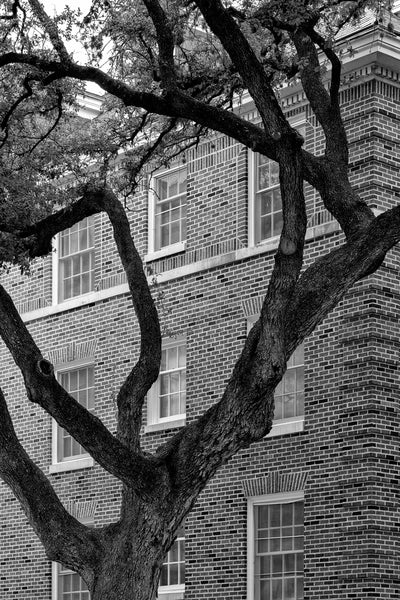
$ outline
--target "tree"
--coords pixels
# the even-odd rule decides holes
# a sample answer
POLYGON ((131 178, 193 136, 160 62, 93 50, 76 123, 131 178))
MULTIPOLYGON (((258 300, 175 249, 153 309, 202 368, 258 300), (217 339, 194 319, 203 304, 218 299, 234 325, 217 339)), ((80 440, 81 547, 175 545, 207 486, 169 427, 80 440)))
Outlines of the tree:
POLYGON ((48 557, 76 570, 88 584, 93 600, 154 600, 162 562, 180 524, 215 471, 241 449, 263 438, 271 429, 274 406, 273 395, 294 349, 326 316, 355 282, 378 269, 388 250, 400 240, 400 205, 376 217, 350 185, 348 146, 339 104, 341 62, 334 43, 335 33, 377 3, 369 2, 267 0, 254 3, 207 0, 164 2, 158 0, 95 2, 84 20, 80 34, 90 58, 86 65, 74 59, 66 46, 78 16, 68 10, 55 20, 49 18, 38 0, 14 0, 6 3, 1 16, 2 125, 1 166, 4 176, 1 195, 1 262, 16 262, 26 268, 30 259, 50 252, 52 236, 89 215, 105 211, 113 227, 115 241, 126 275, 141 333, 140 357, 117 394, 118 431, 115 437, 62 388, 23 323, 4 287, 0 288, 0 333, 24 378, 28 399, 42 407, 92 455, 94 460, 122 482, 123 492, 120 521, 100 530, 88 529, 67 513, 42 472, 31 461, 15 435, 3 393, 0 397, 0 474, 18 498, 48 557), (124 206, 116 197, 123 191, 131 192, 142 166, 166 152, 169 157, 207 129, 225 134, 278 163, 283 207, 283 229, 260 319, 250 332, 221 399, 195 422, 182 429, 152 455, 141 451, 140 429, 144 397, 159 373, 162 339, 157 313, 130 231, 124 206), (303 181, 314 187, 345 233, 346 242, 302 271, 306 221, 303 181), (276 86, 298 77, 325 137, 325 154, 316 157, 302 148, 303 141, 284 116, 276 94, 276 86), (63 115, 63 107, 73 107, 77 82, 94 82, 108 94, 107 135, 93 136, 90 146, 75 135, 74 115, 63 115), (81 183, 76 192, 58 190, 56 203, 50 199, 64 167, 57 130, 62 126, 70 134, 61 138, 75 150, 67 167, 81 183), (231 107, 248 91, 260 114, 261 126, 242 119, 231 107), (110 179, 106 166, 120 147, 126 150, 132 161, 122 179, 110 179), (78 159, 83 155, 103 158, 96 175, 88 178, 78 159), (25 178, 23 190, 13 176, 15 162, 25 178), (105 67, 99 67, 104 41, 109 49, 105 67), (327 71, 321 65, 322 57, 327 61, 327 71))

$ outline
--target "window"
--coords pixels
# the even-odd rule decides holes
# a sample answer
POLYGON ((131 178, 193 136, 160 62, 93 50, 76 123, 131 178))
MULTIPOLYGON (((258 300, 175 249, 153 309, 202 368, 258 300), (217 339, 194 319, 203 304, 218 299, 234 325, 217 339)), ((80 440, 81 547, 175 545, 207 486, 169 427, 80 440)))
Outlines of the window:
MULTIPOLYGON (((251 152, 249 154, 249 244, 252 246, 265 242, 280 235, 282 230, 283 222, 281 195, 279 183, 279 168, 278 163, 269 159, 262 155, 251 152)), ((292 125, 304 139, 306 135, 306 128, 304 124, 292 125)))
POLYGON ((86 584, 82 578, 76 573, 66 568, 60 564, 54 563, 53 585, 54 591, 53 596, 53 600, 90 600, 90 594, 86 584))
POLYGON ((163 345, 159 377, 149 392, 148 399, 148 424, 162 423, 167 424, 173 421, 185 418, 186 406, 186 342, 182 340, 165 341, 163 345))
POLYGON ((303 589, 304 531, 303 498, 297 492, 285 495, 277 494, 249 499, 248 521, 248 600, 300 600, 304 598, 303 589))
MULTIPOLYGON (((58 371, 57 376, 60 383, 69 394, 89 411, 94 411, 94 369, 93 365, 86 365, 67 370, 62 370, 58 371)), ((67 463, 81 459, 83 457, 89 457, 84 449, 69 433, 54 422, 53 435, 55 438, 53 445, 53 463, 67 463)))
POLYGON ((279 168, 277 163, 259 154, 254 154, 254 176, 255 180, 254 195, 254 245, 276 236, 280 235, 283 223, 282 214, 281 194, 279 184, 279 168))
POLYGON ((71 298, 93 291, 94 287, 94 217, 88 217, 59 234, 58 289, 58 301, 62 302, 71 298))
POLYGON ((290 358, 287 365, 287 369, 281 381, 278 385, 275 391, 275 405, 274 420, 285 420, 304 415, 304 344, 300 344, 296 349, 290 358))
POLYGON ((159 596, 162 596, 167 593, 170 599, 170 594, 178 593, 184 591, 185 570, 185 538, 183 527, 178 530, 177 538, 168 553, 165 561, 163 564, 158 592, 159 596))
POLYGON ((155 253, 160 256, 173 252, 183 251, 186 238, 186 188, 187 178, 186 167, 178 169, 175 169, 155 176, 152 181, 150 186, 149 205, 149 254, 155 253))

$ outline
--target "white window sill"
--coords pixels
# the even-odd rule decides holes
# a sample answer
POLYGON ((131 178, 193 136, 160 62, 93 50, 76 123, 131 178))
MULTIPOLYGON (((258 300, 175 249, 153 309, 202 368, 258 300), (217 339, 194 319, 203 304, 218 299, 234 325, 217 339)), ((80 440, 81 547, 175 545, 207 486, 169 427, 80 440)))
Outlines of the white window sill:
POLYGON ((160 600, 183 600, 184 596, 185 586, 183 583, 183 585, 167 586, 163 586, 158 588, 158 592, 157 597, 160 600))
POLYGON ((58 302, 57 301, 53 302, 53 306, 62 307, 62 310, 68 310, 75 307, 89 303, 95 299, 97 295, 97 291, 93 290, 92 291, 69 298, 58 302))
POLYGON ((267 438, 295 433, 300 432, 304 430, 304 417, 297 417, 292 420, 288 420, 278 421, 274 423, 271 430, 267 436, 267 438))
POLYGON ((56 473, 70 471, 75 470, 92 467, 94 466, 94 462, 93 458, 89 456, 85 456, 85 457, 52 464, 49 467, 49 473, 56 473))
POLYGON ((276 236, 275 236, 258 241, 260 242, 252 243, 250 239, 249 247, 257 248, 261 250, 262 252, 267 251, 270 249, 274 249, 278 247, 280 238, 280 235, 276 236))
POLYGON ((180 242, 165 247, 157 251, 151 251, 144 257, 144 261, 147 262, 153 261, 171 255, 185 251, 186 247, 186 241, 180 242))
POLYGON ((186 417, 182 417, 173 420, 160 422, 146 425, 144 428, 144 433, 147 433, 167 430, 169 429, 181 427, 185 426, 186 422, 186 417))

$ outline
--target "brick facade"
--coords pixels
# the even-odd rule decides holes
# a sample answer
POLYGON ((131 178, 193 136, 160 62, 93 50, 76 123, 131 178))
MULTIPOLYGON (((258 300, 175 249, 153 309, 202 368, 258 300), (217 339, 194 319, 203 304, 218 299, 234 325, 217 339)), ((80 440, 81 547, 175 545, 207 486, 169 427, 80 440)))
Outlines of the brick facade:
MULTIPOLYGON (((399 402, 398 377, 400 288, 399 283, 400 255, 398 248, 391 252, 378 272, 358 283, 305 343, 305 416, 299 431, 270 437, 239 453, 209 483, 186 522, 186 559, 185 600, 247 600, 247 504, 250 497, 300 491, 304 493, 305 516, 305 597, 309 600, 391 599, 400 598, 399 461, 399 402)), ((231 140, 216 137, 185 156, 188 175, 188 219, 186 252, 150 262, 157 279, 151 284, 158 303, 165 337, 185 336, 187 344, 187 422, 191 421, 219 399, 247 333, 247 318, 256 311, 260 297, 266 290, 277 240, 248 248, 248 151, 231 140)), ((113 432, 115 428, 114 394, 138 354, 138 332, 123 274, 104 215, 96 217, 96 262, 94 291, 85 298, 57 305, 52 295, 54 256, 36 262, 29 279, 11 271, 7 286, 42 351, 53 363, 66 365, 88 360, 95 365, 95 412, 113 432)), ((352 163, 352 181, 362 197, 378 211, 392 206, 398 197, 400 63, 386 67, 384 55, 369 63, 348 62, 342 100, 352 163)), ((118 518, 119 483, 97 465, 48 473, 52 462, 52 424, 49 416, 26 400, 20 375, 3 347, 0 356, 2 381, 17 433, 30 456, 46 472, 63 502, 77 512, 90 509, 96 527, 118 518)), ((51 600, 51 567, 12 494, 5 485, 0 485, 0 597, 22 600, 51 600)), ((344 241, 340 232, 320 206, 319 200, 307 186, 308 230, 306 264, 344 241)), ((299 89, 282 92, 282 102, 294 121, 306 124, 306 148, 313 152, 321 152, 321 134, 299 89)), ((132 201, 132 230, 140 253, 146 256, 148 195, 144 186, 132 201)), ((144 430, 143 445, 150 451, 176 431, 167 427, 144 430)))

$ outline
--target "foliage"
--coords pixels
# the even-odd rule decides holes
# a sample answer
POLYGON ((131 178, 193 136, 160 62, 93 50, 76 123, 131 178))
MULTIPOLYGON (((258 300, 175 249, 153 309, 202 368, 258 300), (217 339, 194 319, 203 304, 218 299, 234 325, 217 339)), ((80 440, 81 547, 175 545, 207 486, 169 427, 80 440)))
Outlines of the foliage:
POLYGON ((264 437, 272 427, 273 395, 294 349, 316 327, 356 281, 377 270, 389 249, 400 240, 400 206, 376 217, 351 184, 348 143, 340 108, 341 61, 347 51, 341 44, 339 35, 350 31, 366 13, 379 31, 392 32, 390 2, 365 0, 267 0, 251 1, 189 0, 96 0, 85 17, 67 8, 52 20, 37 0, 11 0, 4 3, 0 15, 0 123, 0 262, 18 263, 25 269, 31 258, 51 252, 51 237, 85 217, 100 212, 107 213, 126 275, 141 335, 140 356, 116 395, 118 430, 116 437, 96 418, 65 392, 54 378, 52 366, 43 358, 4 288, 0 286, 0 334, 22 373, 29 400, 41 406, 85 448, 102 467, 122 482, 123 494, 120 522, 108 528, 90 531, 69 516, 40 470, 29 460, 14 432, 5 399, 0 389, 0 474, 18 497, 49 558, 62 562, 85 577, 95 600, 154 599, 163 557, 171 544, 178 527, 213 474, 239 450, 264 437), (160 369, 161 333, 157 309, 133 241, 125 209, 134 206, 134 191, 141 174, 169 161, 209 131, 222 133, 278 162, 284 226, 260 318, 248 336, 220 401, 162 445, 153 456, 142 452, 140 435, 144 400, 160 369), (306 230, 304 180, 318 192, 325 207, 342 227, 345 242, 304 269, 303 258, 306 230), (326 142, 318 157, 304 150, 303 141, 282 113, 277 88, 294 82, 302 87, 326 142), (97 117, 84 122, 79 114, 79 96, 87 83, 96 83, 105 95, 97 117), (245 93, 253 101, 262 121, 258 124, 241 117, 240 102, 245 93), (131 577, 121 573, 121 566, 130 565, 131 577), (85 53, 72 47, 78 38, 85 53))

